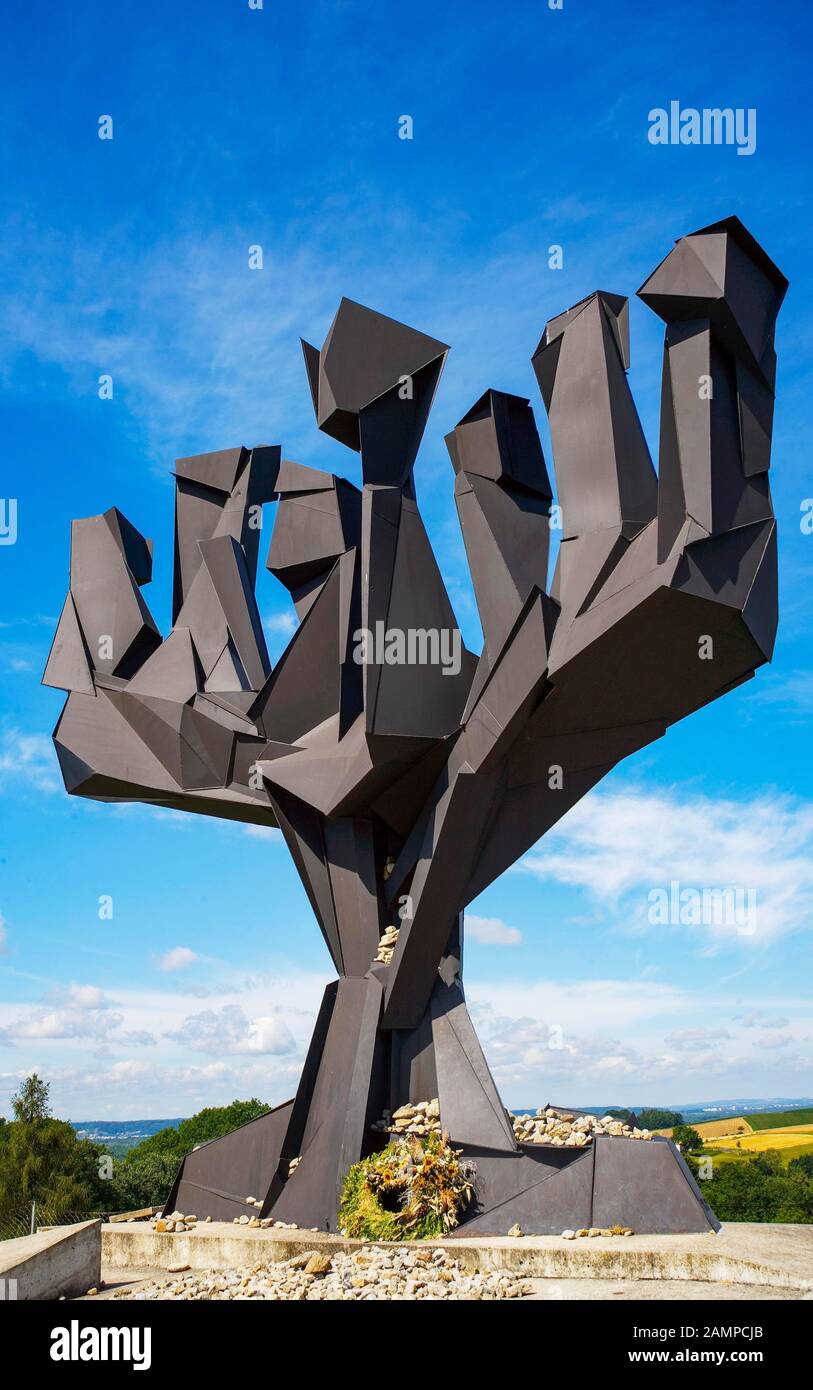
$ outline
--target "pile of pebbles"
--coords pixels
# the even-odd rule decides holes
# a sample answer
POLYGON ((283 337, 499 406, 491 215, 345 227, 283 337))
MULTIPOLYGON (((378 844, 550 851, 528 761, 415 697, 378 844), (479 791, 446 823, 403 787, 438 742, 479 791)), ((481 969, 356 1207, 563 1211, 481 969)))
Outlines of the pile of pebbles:
POLYGON ((381 1119, 373 1123, 371 1128, 377 1132, 383 1132, 396 1136, 408 1134, 427 1136, 432 1133, 441 1133, 440 1108, 438 1097, 425 1101, 421 1101, 401 1106, 392 1113, 385 1111, 381 1119))
MULTIPOLYGON (((199 1224, 197 1215, 187 1215, 175 1210, 171 1215, 157 1215, 153 1221, 153 1229, 160 1234, 179 1234, 186 1231, 193 1231, 201 1224, 211 1224, 212 1219, 209 1215, 199 1224)), ((297 1230, 301 1229, 294 1223, 287 1223, 269 1218, 260 1218, 259 1214, 263 1204, 260 1199, 248 1196, 245 1200, 247 1206, 254 1209, 252 1215, 246 1214, 233 1218, 232 1224, 258 1229, 297 1230)), ((311 1228, 313 1232, 320 1228, 311 1228)))
POLYGON ((410 1248, 372 1245, 363 1249, 329 1255, 313 1249, 282 1262, 268 1263, 237 1271, 194 1271, 116 1292, 112 1297, 127 1301, 170 1299, 228 1301, 291 1301, 476 1300, 486 1301, 521 1298, 531 1293, 533 1287, 522 1276, 503 1270, 464 1271, 456 1260, 441 1248, 410 1248))
MULTIPOLYGON (((245 1199, 246 1205, 255 1209, 255 1213, 250 1216, 246 1214, 233 1218, 233 1224, 246 1226, 255 1229, 300 1230, 296 1223, 287 1223, 280 1221, 276 1221, 271 1218, 260 1218, 259 1213, 263 1205, 262 1200, 251 1196, 245 1199)), ((298 1158, 292 1161, 295 1167, 299 1162, 298 1158)), ((310 1228, 315 1231, 320 1228, 310 1228)))
POLYGON ((632 1228, 618 1225, 612 1228, 582 1228, 577 1230, 565 1229, 562 1233, 562 1238, 568 1240, 587 1237, 589 1238, 619 1236, 630 1237, 635 1234, 632 1228))
MULTIPOLYGON (((650 1141, 653 1136, 649 1130, 629 1126, 609 1116, 599 1118, 591 1114, 580 1115, 548 1106, 530 1114, 511 1116, 514 1134, 518 1142, 557 1146, 583 1147, 592 1143, 594 1135, 606 1135, 650 1141)), ((437 1098, 403 1105, 391 1113, 387 1111, 371 1127, 374 1131, 395 1136, 409 1134, 424 1136, 442 1131, 439 1102, 437 1098)))
POLYGON ((548 1107, 537 1110, 534 1115, 526 1114, 512 1117, 515 1138, 521 1143, 544 1144, 555 1146, 583 1147, 592 1143, 594 1135, 605 1135, 650 1141, 653 1136, 649 1130, 629 1126, 609 1116, 597 1117, 591 1114, 578 1115, 548 1107))
POLYGON ((376 955, 373 959, 373 963, 389 964, 393 958, 394 949, 399 937, 399 928, 391 925, 388 926, 380 939, 378 951, 376 955))
MULTIPOLYGON (((172 1234, 195 1230, 198 1224, 198 1217, 194 1215, 186 1215, 176 1210, 171 1215, 159 1214, 153 1219, 153 1229, 158 1233, 172 1234)), ((212 1218, 207 1216, 204 1220, 204 1224, 211 1223, 212 1218)))

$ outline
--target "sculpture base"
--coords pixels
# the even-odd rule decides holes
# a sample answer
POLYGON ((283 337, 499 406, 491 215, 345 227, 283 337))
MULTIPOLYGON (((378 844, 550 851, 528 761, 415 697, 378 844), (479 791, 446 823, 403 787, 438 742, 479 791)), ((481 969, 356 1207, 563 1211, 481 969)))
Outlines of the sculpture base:
POLYGON ((459 1228, 460 1235, 505 1235, 517 1224, 525 1234, 560 1234, 563 1229, 630 1227, 637 1233, 658 1234, 716 1231, 720 1227, 675 1145, 667 1139, 641 1140, 599 1135, 583 1149, 517 1143, 474 1031, 459 983, 438 982, 423 1019, 415 1030, 389 1030, 381 1027, 383 989, 379 976, 373 974, 336 981, 326 989, 295 1098, 222 1138, 201 1146, 185 1157, 164 1207, 167 1212, 178 1210, 221 1221, 247 1215, 289 1223, 302 1228, 336 1232, 343 1183, 350 1166, 387 1144, 389 1136, 371 1128, 385 1110, 437 1095, 442 1126, 475 1167, 474 1199, 459 1228))
POLYGON ((507 1235, 517 1224, 525 1235, 560 1235, 562 1231, 619 1226, 632 1229, 636 1234, 667 1234, 717 1232, 721 1227, 675 1145, 668 1139, 645 1141, 599 1135, 588 1148, 569 1152, 556 1149, 539 1152, 540 1146, 522 1145, 517 1160, 464 1148, 476 1169, 475 1200, 455 1234, 462 1236, 507 1235))

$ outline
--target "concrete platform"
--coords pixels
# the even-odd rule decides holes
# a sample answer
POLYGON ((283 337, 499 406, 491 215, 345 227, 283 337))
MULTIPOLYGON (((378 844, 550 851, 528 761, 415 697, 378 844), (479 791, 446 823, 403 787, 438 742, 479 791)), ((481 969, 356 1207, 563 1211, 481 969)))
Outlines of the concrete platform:
MULTIPOLYGON (((654 1280, 795 1290, 800 1294, 813 1292, 813 1226, 727 1223, 718 1234, 580 1238, 569 1242, 555 1236, 466 1238, 422 1243, 445 1248, 465 1268, 505 1268, 539 1280, 630 1281, 637 1283, 654 1280)), ((357 1248, 365 1243, 319 1233, 254 1229, 216 1222, 182 1234, 156 1234, 147 1223, 121 1224, 102 1227, 102 1261, 111 1278, 119 1271, 164 1271, 172 1264, 187 1264, 193 1269, 236 1268, 285 1259, 312 1249, 330 1252, 357 1248)))
POLYGON ((3 1298, 21 1301, 57 1300, 60 1296, 74 1297, 99 1284, 101 1267, 101 1222, 89 1221, 69 1226, 54 1227, 31 1236, 0 1242, 0 1282, 3 1298))

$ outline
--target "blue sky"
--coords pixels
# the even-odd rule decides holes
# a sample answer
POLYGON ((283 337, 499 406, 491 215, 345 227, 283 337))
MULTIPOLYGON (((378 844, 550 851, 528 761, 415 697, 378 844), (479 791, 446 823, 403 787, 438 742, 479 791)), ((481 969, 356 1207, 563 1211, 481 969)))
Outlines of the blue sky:
MULTIPOLYGON (((316 432, 297 338, 320 342, 343 293, 452 344, 415 474, 419 498, 467 643, 481 643, 452 497, 452 476, 442 437, 488 385, 530 396, 550 459, 530 357, 547 319, 598 287, 631 295, 679 235, 736 212, 792 281, 778 327, 779 377, 772 480, 780 529, 782 621, 774 666, 626 763, 471 907, 465 972, 471 1007, 506 1103, 639 1104, 736 1095, 810 1095, 813 1013, 809 998, 813 865, 811 537, 799 527, 803 500, 813 495, 809 411, 811 372, 809 6, 801 0, 731 7, 568 0, 556 11, 543 0, 399 5, 368 0, 195 1, 159 7, 91 0, 44 13, 10 0, 4 9, 1 95, 3 205, 0 262, 1 495, 18 499, 18 540, 0 549, 0 1110, 32 1066, 52 1080, 56 1112, 74 1119, 173 1115, 252 1093, 277 1102, 292 1093, 330 962, 280 837, 197 818, 67 799, 49 745, 63 697, 38 685, 67 583, 69 520, 117 505, 155 544, 154 581, 144 596, 165 633, 169 625, 174 457, 235 444, 282 443, 284 455, 358 479, 358 457, 316 432), (757 891, 757 931, 648 925, 647 892, 676 878, 692 887, 744 885, 757 891), (675 99, 686 105, 756 108, 757 149, 748 157, 729 147, 656 147, 647 142, 648 112, 675 99), (113 375, 113 400, 98 399, 100 374, 113 375), (99 116, 112 115, 114 139, 98 140, 99 116), (265 267, 248 270, 248 247, 260 244, 265 267), (113 896, 113 920, 98 919, 99 896, 113 896), (413 116, 414 139, 397 138, 401 115, 413 116), (564 269, 548 268, 550 245, 563 246, 564 269)), ((650 445, 656 454, 662 325, 633 298, 631 380, 650 445)), ((286 593, 263 571, 258 592, 274 656, 289 638, 292 612, 286 593)))

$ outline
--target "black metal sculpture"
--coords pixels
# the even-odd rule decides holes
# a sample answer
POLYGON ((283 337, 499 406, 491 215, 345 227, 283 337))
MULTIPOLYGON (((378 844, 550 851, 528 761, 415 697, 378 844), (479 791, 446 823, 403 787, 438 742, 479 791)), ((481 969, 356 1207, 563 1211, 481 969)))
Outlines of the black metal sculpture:
POLYGON ((67 791, 102 800, 137 800, 281 828, 340 978, 327 987, 295 1100, 187 1157, 169 1200, 205 1216, 238 1217, 249 1191, 262 1194, 262 1217, 335 1229, 339 1193, 348 1166, 384 1141, 372 1122, 406 1102, 438 1096, 442 1126, 476 1163, 476 1200, 463 1231, 544 1231, 621 1222, 642 1230, 702 1230, 715 1222, 672 1144, 601 1137, 585 1149, 517 1144, 467 1013, 462 986, 463 909, 622 759, 663 734, 669 725, 745 680, 770 657, 776 624, 776 543, 768 480, 775 369, 774 323, 788 283, 734 217, 682 238, 638 293, 666 321, 659 476, 655 474, 625 375, 629 360, 627 300, 599 291, 548 323, 533 362, 551 426, 562 534, 556 573, 547 590, 551 489, 530 404, 489 389, 447 437, 459 514, 484 634, 480 660, 465 649, 416 502, 411 472, 448 346, 345 299, 321 350, 302 344, 318 426, 360 454, 364 486, 283 460, 278 447, 237 448, 177 461, 173 629, 163 642, 139 593, 151 573, 151 547, 116 509, 73 524, 70 589, 43 680, 70 692, 54 736, 67 791), (301 623, 272 671, 254 596, 261 504, 280 499, 267 566, 290 591, 301 623))

